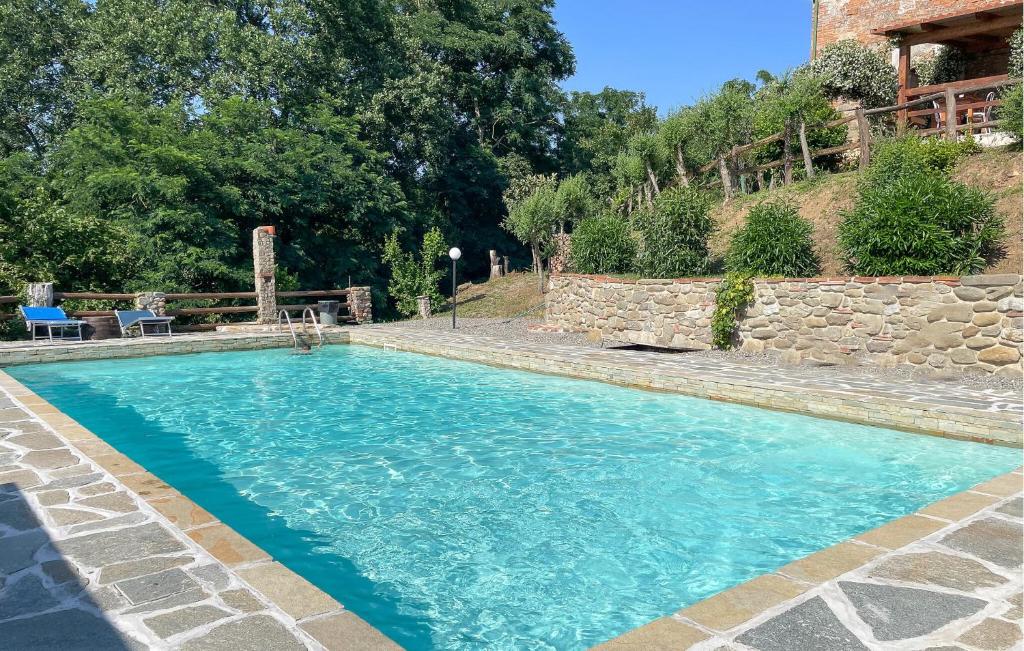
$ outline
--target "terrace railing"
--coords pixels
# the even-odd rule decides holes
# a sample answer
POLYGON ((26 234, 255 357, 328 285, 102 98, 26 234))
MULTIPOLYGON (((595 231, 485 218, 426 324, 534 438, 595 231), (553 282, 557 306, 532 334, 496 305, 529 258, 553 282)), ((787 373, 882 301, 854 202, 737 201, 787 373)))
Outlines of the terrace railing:
POLYGON ((764 173, 779 168, 783 169, 782 184, 792 183, 794 166, 802 162, 807 178, 815 177, 814 158, 855 150, 859 151, 859 165, 862 169, 870 163, 871 127, 868 118, 888 114, 896 114, 898 131, 904 132, 907 124, 917 124, 923 128, 913 128, 913 133, 923 136, 938 135, 953 140, 962 132, 971 134, 994 129, 1002 124, 1002 120, 991 118, 991 109, 1002 104, 997 90, 1021 81, 1001 75, 992 77, 910 89, 905 93, 913 98, 895 105, 869 109, 855 108, 852 115, 823 123, 810 125, 802 122, 765 138, 743 145, 735 146, 727 153, 697 169, 698 176, 718 170, 718 175, 711 183, 722 184, 726 200, 735 195, 733 174, 737 175, 740 187, 745 187, 744 176, 756 176, 759 187, 764 187, 764 173), (813 151, 808 147, 807 132, 838 127, 856 121, 856 139, 838 146, 813 151), (754 166, 744 166, 741 155, 776 142, 783 142, 782 158, 754 166), (995 92, 993 99, 970 99, 971 94, 985 91, 995 92), (791 145, 795 138, 799 141, 802 161, 794 156, 791 145), (938 123, 933 127, 924 116, 938 123), (927 108, 917 108, 923 105, 932 105, 927 108), (979 121, 979 116, 990 116, 979 121))

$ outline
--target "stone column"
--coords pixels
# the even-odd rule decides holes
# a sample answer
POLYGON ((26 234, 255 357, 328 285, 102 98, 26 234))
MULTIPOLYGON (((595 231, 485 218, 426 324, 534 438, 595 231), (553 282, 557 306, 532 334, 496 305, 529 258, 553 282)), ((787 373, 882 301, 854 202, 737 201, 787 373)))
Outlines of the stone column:
POLYGON ((356 323, 372 323, 372 307, 371 288, 368 286, 360 286, 356 287, 349 287, 348 304, 350 314, 354 319, 356 323))
POLYGON ((136 310, 150 310, 157 316, 166 316, 166 294, 162 292, 144 292, 136 294, 134 302, 136 310))
POLYGON ((263 325, 276 323, 277 319, 275 273, 276 269, 273 244, 273 228, 264 226, 253 229, 253 253, 255 280, 255 289, 257 296, 257 309, 256 323, 263 325))
POLYGON ((429 319, 432 315, 430 297, 425 295, 417 296, 417 303, 419 316, 423 319, 429 319))
POLYGON ((53 306, 53 282, 46 282, 44 283, 28 283, 26 292, 28 305, 32 307, 48 307, 53 306))

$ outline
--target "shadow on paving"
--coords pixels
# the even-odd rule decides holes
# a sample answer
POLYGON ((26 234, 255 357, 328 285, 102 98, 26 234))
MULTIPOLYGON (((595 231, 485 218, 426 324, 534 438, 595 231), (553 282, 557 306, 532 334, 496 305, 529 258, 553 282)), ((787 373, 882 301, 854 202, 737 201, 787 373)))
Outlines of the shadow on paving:
POLYGON ((80 576, 74 567, 62 557, 30 507, 24 495, 15 484, 0 484, 0 648, 20 651, 91 650, 117 651, 135 648, 102 614, 102 610, 85 589, 88 579, 80 576))
MULTIPOLYGON (((424 606, 413 603, 388 585, 375 583, 363 576, 351 561, 332 552, 333 539, 320 533, 290 525, 284 517, 249 499, 224 477, 220 467, 197 454, 188 444, 186 435, 142 415, 133 407, 83 384, 77 387, 72 401, 44 386, 33 389, 84 426, 268 553, 276 560, 308 580, 406 649, 430 649, 431 631, 424 606)), ((5 651, 1 641, 0 651, 5 651)))

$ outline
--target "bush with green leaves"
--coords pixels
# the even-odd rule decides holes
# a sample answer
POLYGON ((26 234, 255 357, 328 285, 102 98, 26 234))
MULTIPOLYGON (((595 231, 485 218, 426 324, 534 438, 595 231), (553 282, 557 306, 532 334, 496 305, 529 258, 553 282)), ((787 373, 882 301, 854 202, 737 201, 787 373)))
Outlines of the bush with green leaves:
POLYGON ((418 312, 417 297, 423 295, 430 296, 431 307, 435 309, 441 306, 445 300, 439 289, 439 281, 446 275, 446 266, 438 263, 446 252, 446 244, 440 231, 435 227, 424 233, 418 261, 415 255, 402 249, 397 231, 391 233, 384 242, 383 262, 390 267, 391 277, 388 286, 388 292, 395 301, 397 310, 408 317, 418 312))
POLYGON ((570 253, 572 267, 576 272, 589 274, 604 273, 626 273, 632 271, 636 254, 636 244, 629 225, 621 216, 607 212, 582 220, 575 228, 571 236, 570 253))
POLYGON ((939 45, 931 54, 919 58, 914 65, 918 80, 918 85, 922 86, 945 83, 959 80, 964 78, 966 71, 968 57, 962 49, 954 46, 939 45))
POLYGON ((996 110, 996 118, 1003 121, 999 129, 1010 134, 1019 142, 1024 142, 1024 86, 1019 83, 1005 89, 1001 94, 1002 104, 996 110))
POLYGON ((971 138, 954 142, 937 138, 921 138, 911 135, 901 138, 881 140, 872 146, 872 162, 865 175, 865 182, 878 184, 894 180, 903 176, 924 173, 940 175, 948 175, 962 158, 977 151, 979 147, 971 138))
POLYGON ((832 98, 841 97, 852 100, 860 100, 865 107, 879 107, 894 104, 897 96, 898 82, 896 71, 885 54, 879 50, 865 46, 852 39, 838 41, 824 48, 807 67, 820 80, 825 91, 832 98))
POLYGON ((637 257, 637 269, 639 273, 648 277, 678 277, 703 275, 708 273, 709 264, 708 240, 715 226, 709 212, 715 199, 707 192, 693 186, 664 190, 656 199, 653 210, 634 213, 634 222, 640 235, 641 244, 637 257))
POLYGON ((714 312, 711 319, 712 343, 717 348, 725 350, 733 346, 738 316, 754 298, 754 289, 751 274, 743 272, 732 272, 726 274, 717 288, 715 299, 716 303, 714 312))
POLYGON ((744 226, 733 235, 727 255, 728 270, 763 276, 804 277, 817 275, 820 268, 818 258, 813 247, 811 224, 800 216, 796 205, 787 201, 773 200, 756 205, 750 211, 744 226))
POLYGON ((1010 52, 1008 64, 1008 76, 1019 79, 1024 75, 1024 30, 1018 29, 1011 36, 1008 40, 1010 48, 1010 52))
POLYGON ((954 181, 945 173, 929 169, 919 169, 889 179, 877 177, 862 184, 855 207, 843 213, 839 229, 839 244, 851 272, 861 275, 906 275, 969 274, 979 272, 998 251, 1003 234, 1002 220, 996 212, 994 200, 979 190, 954 181))
POLYGON ((555 227, 562 215, 563 207, 556 190, 554 179, 541 182, 527 195, 519 201, 508 206, 508 214, 503 223, 503 227, 521 242, 529 246, 532 254, 534 271, 540 274, 543 269, 543 255, 551 240, 555 227))

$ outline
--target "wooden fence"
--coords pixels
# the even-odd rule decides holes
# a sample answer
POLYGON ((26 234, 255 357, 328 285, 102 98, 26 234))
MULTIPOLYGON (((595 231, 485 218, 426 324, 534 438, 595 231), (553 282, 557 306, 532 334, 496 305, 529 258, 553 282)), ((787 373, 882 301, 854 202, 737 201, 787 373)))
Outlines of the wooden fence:
MULTIPOLYGON (((256 292, 223 292, 219 293, 165 293, 164 297, 169 305, 165 315, 172 316, 192 316, 216 314, 236 314, 257 313, 258 305, 227 305, 202 307, 188 306, 173 308, 169 304, 176 301, 213 301, 247 299, 256 300, 256 292)), ((307 299, 315 297, 327 300, 341 300, 341 312, 338 318, 339 322, 354 322, 347 297, 351 294, 349 289, 284 291, 275 293, 279 302, 276 307, 278 311, 301 312, 307 308, 317 309, 317 303, 300 302, 289 304, 281 304, 280 299, 307 299)), ((96 300, 131 303, 125 309, 132 309, 137 294, 122 293, 70 292, 53 292, 55 304, 66 300, 96 300)), ((67 313, 70 318, 115 317, 114 310, 72 310, 67 313)), ((214 330, 219 323, 201 323, 176 326, 176 330, 185 331, 214 330)), ((0 305, 21 303, 23 299, 19 296, 0 296, 0 305)), ((16 318, 18 313, 0 313, 0 320, 16 318)))
POLYGON ((951 140, 958 137, 959 132, 994 128, 1001 124, 1000 120, 973 121, 977 113, 988 114, 987 110, 1002 104, 998 98, 967 102, 957 105, 957 95, 986 90, 993 90, 1021 82, 1002 76, 915 89, 920 96, 896 105, 869 109, 857 108, 852 115, 816 125, 788 125, 785 130, 751 143, 735 146, 726 154, 698 169, 698 175, 708 174, 717 168, 719 175, 712 183, 721 183, 727 200, 734 196, 733 171, 740 177, 741 186, 744 175, 756 175, 759 187, 764 187, 764 172, 783 167, 783 184, 791 184, 793 166, 796 162, 791 145, 794 137, 799 140, 805 174, 809 179, 814 177, 813 159, 824 156, 859 149, 859 164, 861 169, 870 163, 870 146, 872 139, 869 117, 897 113, 897 128, 902 133, 910 119, 919 116, 935 117, 940 126, 913 130, 919 135, 942 135, 951 140), (806 135, 808 131, 838 127, 853 122, 857 123, 857 140, 837 146, 814 151, 809 148, 806 135), (781 141, 783 145, 782 158, 768 163, 746 168, 741 167, 740 156, 757 148, 781 141), (933 102, 932 108, 916 110, 910 108, 933 102), (958 116, 962 113, 966 116, 963 124, 958 123, 958 116), (941 109, 935 106, 941 100, 941 109), (928 92, 937 88, 941 89, 936 92, 928 92))

